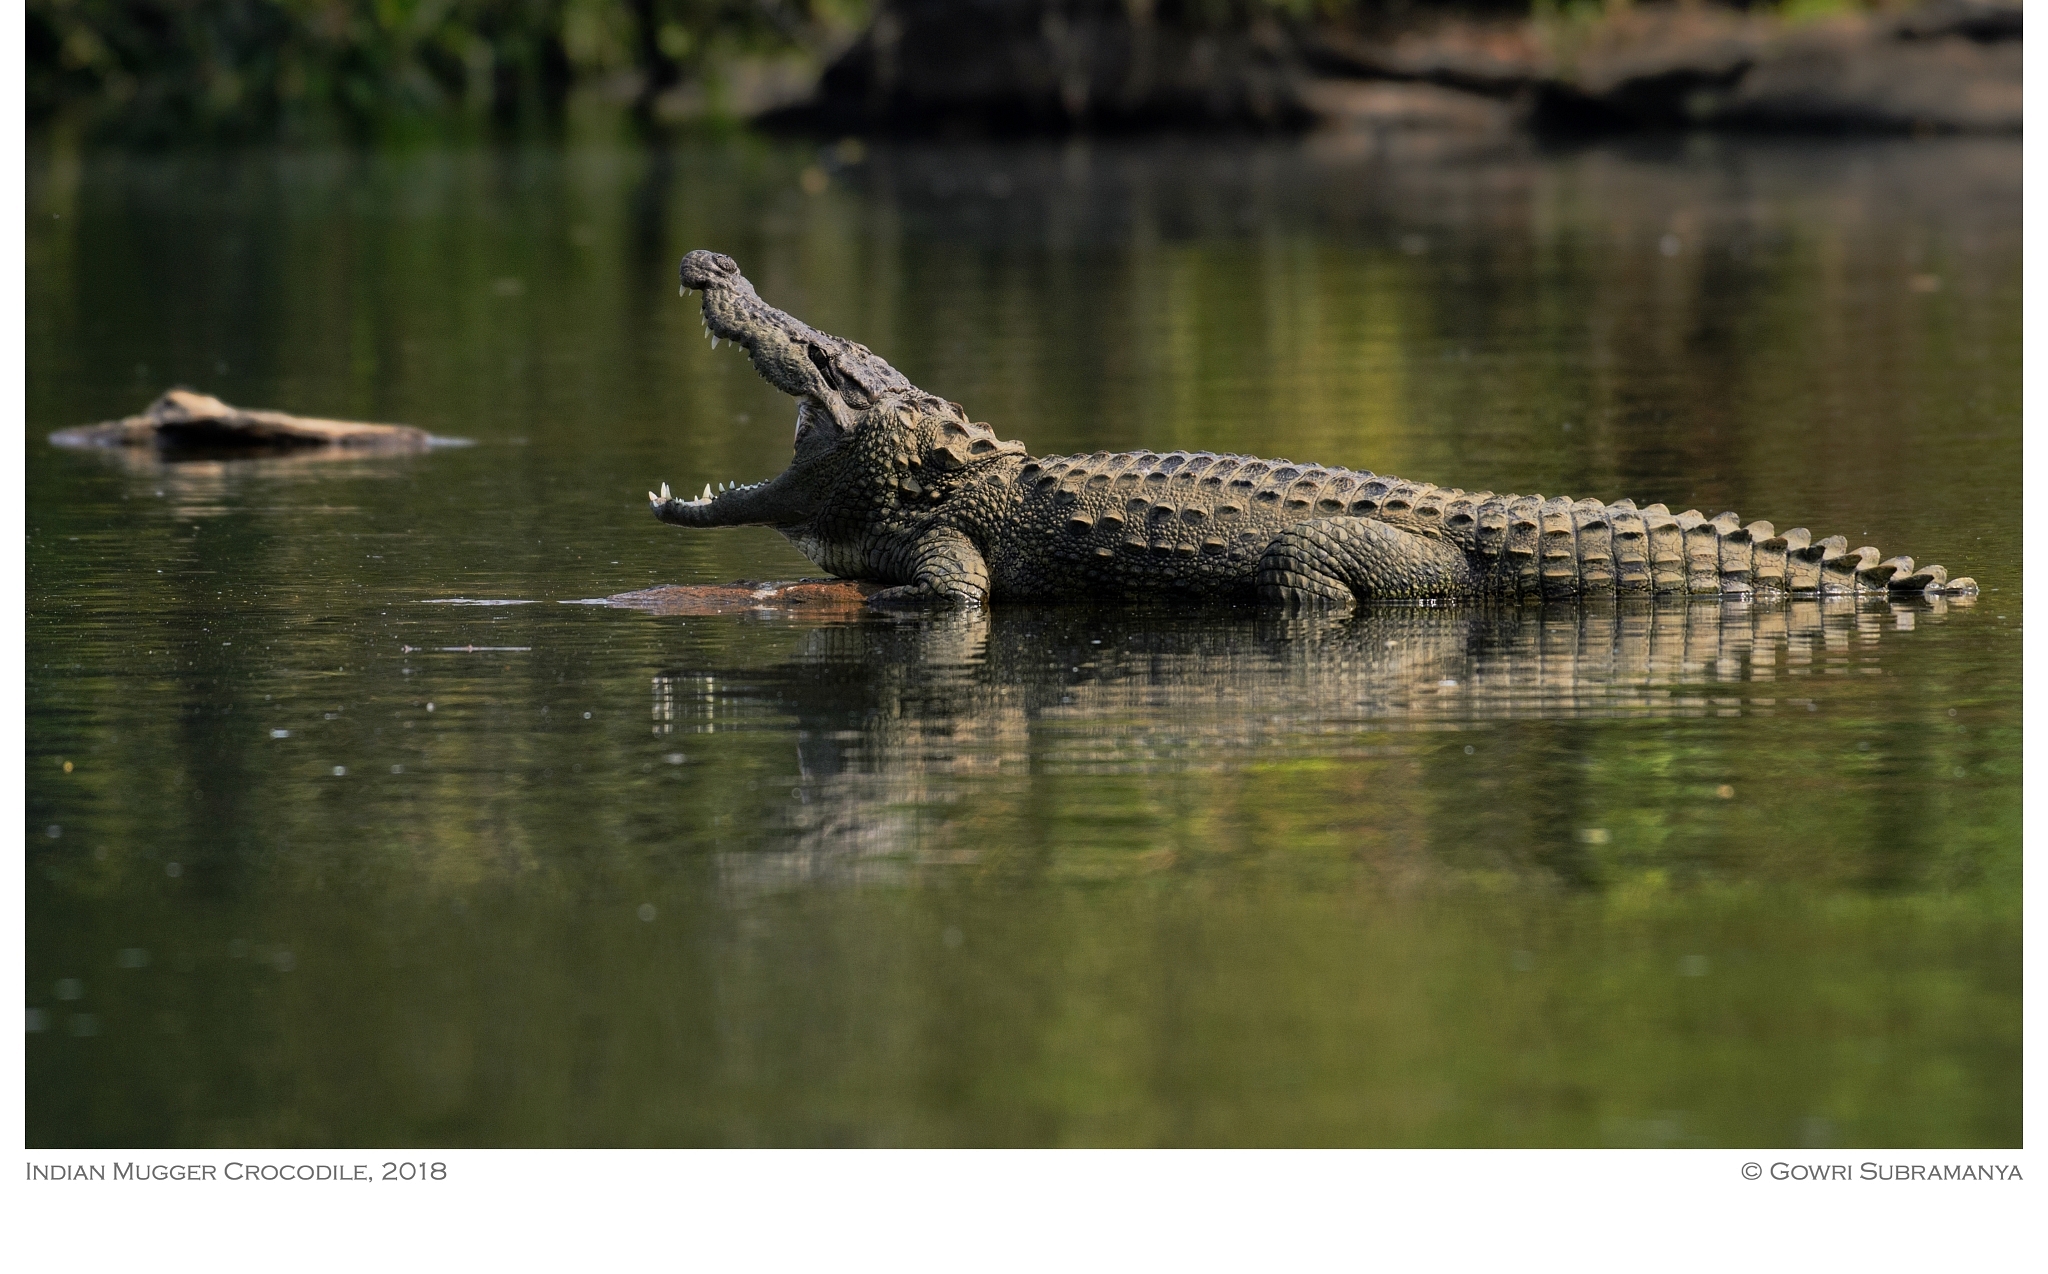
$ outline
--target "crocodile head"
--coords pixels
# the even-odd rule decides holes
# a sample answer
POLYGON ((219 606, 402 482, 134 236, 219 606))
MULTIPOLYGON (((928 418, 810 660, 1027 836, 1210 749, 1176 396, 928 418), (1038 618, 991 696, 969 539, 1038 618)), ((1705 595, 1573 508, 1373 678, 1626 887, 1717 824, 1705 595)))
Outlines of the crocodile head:
POLYGON ((697 499, 675 499, 665 485, 649 497, 658 520, 691 527, 766 525, 781 531, 818 563, 836 569, 828 539, 858 540, 866 515, 885 503, 928 503, 963 472, 999 455, 1022 454, 1023 444, 997 440, 987 426, 971 424, 960 407, 923 391, 865 346, 817 330, 762 300, 731 257, 698 249, 681 260, 681 292, 702 291, 705 329, 715 345, 727 341, 740 347, 763 380, 797 400, 792 461, 780 475, 760 482, 705 489, 697 499))

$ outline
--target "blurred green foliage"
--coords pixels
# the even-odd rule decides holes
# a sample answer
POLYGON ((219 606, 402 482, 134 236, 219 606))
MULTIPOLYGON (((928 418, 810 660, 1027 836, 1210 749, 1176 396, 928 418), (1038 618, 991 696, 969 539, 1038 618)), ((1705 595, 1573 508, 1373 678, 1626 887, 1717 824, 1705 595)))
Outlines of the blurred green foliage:
MULTIPOLYGON (((880 7, 895 7, 914 22, 918 5, 874 0, 27 0, 27 103, 33 120, 74 113, 100 129, 143 138, 256 135, 336 128, 359 133, 424 119, 487 118, 501 123, 556 117, 574 89, 590 89, 649 118, 660 95, 692 81, 715 81, 739 59, 787 56, 822 63, 848 44, 880 7)), ((1120 21, 1230 29, 1275 16, 1289 22, 1397 25, 1446 11, 1467 15, 1529 14, 1540 21, 1592 22, 1632 6, 1634 0, 977 0, 990 10, 1021 5, 1120 21)), ((1875 0, 1786 0, 1780 9, 1799 16, 1872 5, 1875 0)))
POLYGON ((124 133, 149 135, 242 134, 335 123, 359 127, 399 119, 467 112, 505 120, 556 112, 576 85, 608 85, 644 113, 655 96, 726 58, 751 54, 820 53, 866 20, 868 0, 29 0, 27 11, 28 103, 33 119, 75 107, 124 133))
MULTIPOLYGON (((822 63, 845 46, 883 6, 914 22, 918 5, 884 0, 27 0, 27 103, 35 121, 70 112, 103 129, 145 138, 256 135, 333 127, 363 132, 410 120, 478 117, 504 122, 558 114, 573 90, 593 89, 647 117, 661 94, 693 80, 715 80, 736 60, 787 55, 822 63)), ((1346 0, 976 0, 992 10, 1022 5, 1119 21, 1225 29, 1272 17, 1300 23, 1399 24, 1433 11, 1491 15, 1560 12, 1557 0, 1346 0)), ((1630 0, 1569 0, 1594 12, 1628 7, 1630 0)))

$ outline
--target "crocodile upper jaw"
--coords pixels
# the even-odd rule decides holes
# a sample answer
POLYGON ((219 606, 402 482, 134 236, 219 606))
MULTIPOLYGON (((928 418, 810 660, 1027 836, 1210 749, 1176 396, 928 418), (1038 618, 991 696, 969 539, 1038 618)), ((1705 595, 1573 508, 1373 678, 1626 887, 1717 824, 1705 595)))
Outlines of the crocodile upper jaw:
POLYGON ((714 344, 726 339, 743 347, 758 374, 782 393, 813 403, 846 433, 856 428, 858 414, 884 395, 916 388, 901 373, 860 344, 817 330, 763 301, 729 256, 699 249, 683 258, 679 272, 683 292, 702 290, 705 331, 714 344))
POLYGON ((798 400, 793 461, 784 473, 761 483, 707 485, 696 500, 676 500, 666 487, 648 494, 656 516, 664 522, 693 527, 768 525, 784 529, 800 526, 811 518, 823 482, 805 473, 859 430, 864 415, 881 399, 916 389, 902 374, 861 345, 817 330, 762 300, 730 256, 698 249, 683 258, 679 271, 682 293, 702 290, 704 330, 714 346, 725 340, 742 347, 755 370, 768 384, 798 400))

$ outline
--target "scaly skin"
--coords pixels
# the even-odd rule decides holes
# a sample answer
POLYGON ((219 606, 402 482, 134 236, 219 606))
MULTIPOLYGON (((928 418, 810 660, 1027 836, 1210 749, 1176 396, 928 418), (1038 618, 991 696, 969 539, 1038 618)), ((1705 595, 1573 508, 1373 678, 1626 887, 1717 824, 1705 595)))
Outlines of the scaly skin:
POLYGON ((777 478, 684 500, 650 492, 656 518, 685 527, 772 526, 833 575, 895 585, 870 597, 869 605, 985 605, 990 599, 1131 596, 1172 591, 1298 607, 1349 609, 1361 599, 1568 598, 1624 594, 1972 594, 1974 581, 1864 549, 1724 513, 1712 519, 1655 505, 1463 492, 1361 472, 1232 455, 1138 452, 1033 458, 952 403, 921 390, 863 346, 817 331, 762 301, 730 258, 700 249, 681 261, 682 291, 702 290, 707 333, 742 346, 764 380, 798 400, 792 464, 777 478))

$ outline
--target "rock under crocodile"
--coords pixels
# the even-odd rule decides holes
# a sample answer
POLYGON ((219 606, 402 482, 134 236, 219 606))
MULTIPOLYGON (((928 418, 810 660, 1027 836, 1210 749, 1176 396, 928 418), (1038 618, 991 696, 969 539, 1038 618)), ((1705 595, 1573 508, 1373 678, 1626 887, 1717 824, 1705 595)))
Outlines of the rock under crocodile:
POLYGON ((667 585, 613 595, 605 599, 607 605, 668 616, 697 616, 800 611, 812 617, 860 613, 868 596, 880 586, 861 581, 804 579, 792 581, 739 581, 723 585, 667 585))
POLYGON ((1322 465, 1185 451, 1034 457, 952 403, 920 389, 865 346, 814 329, 763 301, 730 257, 700 249, 681 262, 682 292, 701 290, 709 339, 739 344, 764 380, 797 400, 793 462, 776 478, 675 499, 666 485, 648 495, 658 520, 685 527, 770 526, 834 576, 890 584, 870 596, 869 605, 981 605, 993 598, 1129 597, 1174 592, 1340 610, 1366 599, 1559 599, 1632 594, 1969 594, 1975 582, 1832 537, 1665 506, 1466 491, 1322 465))

